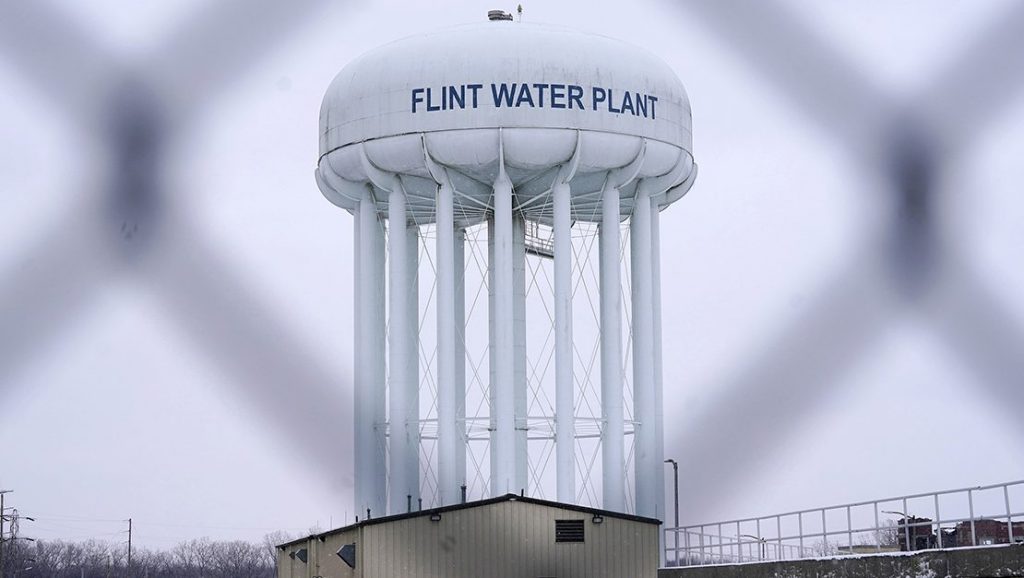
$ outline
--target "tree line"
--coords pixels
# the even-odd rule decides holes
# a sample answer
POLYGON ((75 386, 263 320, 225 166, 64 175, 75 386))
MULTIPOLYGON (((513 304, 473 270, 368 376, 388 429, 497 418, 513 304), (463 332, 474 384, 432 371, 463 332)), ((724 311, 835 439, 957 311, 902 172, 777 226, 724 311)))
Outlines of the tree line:
POLYGON ((287 541, 290 537, 280 532, 266 535, 261 543, 241 541, 217 541, 204 538, 185 541, 165 550, 133 547, 130 569, 128 565, 128 550, 126 544, 92 540, 83 541, 45 540, 40 539, 33 542, 22 540, 6 541, 3 545, 3 578, 273 578, 275 574, 276 556, 275 545, 287 541))

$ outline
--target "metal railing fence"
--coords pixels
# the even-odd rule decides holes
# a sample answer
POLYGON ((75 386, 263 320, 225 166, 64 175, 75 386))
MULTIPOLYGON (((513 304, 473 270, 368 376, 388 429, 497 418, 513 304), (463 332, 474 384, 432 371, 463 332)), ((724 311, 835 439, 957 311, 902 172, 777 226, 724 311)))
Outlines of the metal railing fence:
POLYGON ((997 484, 917 494, 748 518, 665 529, 666 559, 670 566, 685 566, 773 561, 901 551, 909 551, 1017 543, 1024 543, 1024 480, 997 484))

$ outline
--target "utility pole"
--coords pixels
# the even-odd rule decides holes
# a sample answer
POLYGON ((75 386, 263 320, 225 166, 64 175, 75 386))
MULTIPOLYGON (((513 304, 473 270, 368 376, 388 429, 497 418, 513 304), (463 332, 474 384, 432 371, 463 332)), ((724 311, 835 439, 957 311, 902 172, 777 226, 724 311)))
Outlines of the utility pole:
POLYGON ((127 566, 127 573, 129 578, 131 577, 132 549, 132 518, 128 518, 128 543, 127 566))
POLYGON ((6 493, 11 493, 13 490, 0 490, 0 578, 4 578, 4 566, 5 562, 4 557, 4 522, 5 518, 3 514, 4 508, 4 498, 6 493))

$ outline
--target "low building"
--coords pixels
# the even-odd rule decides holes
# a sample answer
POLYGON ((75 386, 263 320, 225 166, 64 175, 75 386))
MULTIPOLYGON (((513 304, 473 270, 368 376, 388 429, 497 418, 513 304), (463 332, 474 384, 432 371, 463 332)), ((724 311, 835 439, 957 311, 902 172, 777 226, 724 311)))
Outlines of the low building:
POLYGON ((931 549, 937 547, 937 540, 934 531, 933 521, 930 518, 911 516, 899 520, 896 527, 898 544, 901 551, 912 551, 931 549), (908 546, 908 537, 910 541, 908 546))
POLYGON ((491 499, 361 521, 352 525, 278 545, 278 578, 409 578, 426 577, 591 578, 608 577, 655 578, 659 562, 659 520, 509 494, 491 499))
POLYGON ((1012 527, 1008 523, 992 519, 983 518, 973 520, 973 528, 970 520, 957 524, 954 535, 956 545, 961 546, 1002 544, 1015 543, 1024 543, 1024 522, 1013 522, 1012 527))

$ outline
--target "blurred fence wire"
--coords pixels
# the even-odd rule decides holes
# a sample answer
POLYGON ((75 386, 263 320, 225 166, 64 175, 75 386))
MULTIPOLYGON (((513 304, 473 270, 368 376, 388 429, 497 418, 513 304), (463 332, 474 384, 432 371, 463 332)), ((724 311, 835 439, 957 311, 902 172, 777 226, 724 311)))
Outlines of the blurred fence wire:
POLYGON ((0 276, 0 397, 10 395, 16 372, 46 354, 48 346, 84 314, 111 285, 131 280, 156 293, 168 315, 223 372, 237 395, 335 487, 349 486, 341 443, 348 431, 336 413, 347 404, 347 380, 333 374, 308 350, 270 304, 261 300, 238 276, 235 269, 168 190, 171 152, 211 104, 267 53, 317 15, 325 0, 300 0, 292 2, 225 0, 202 4, 147 60, 107 53, 96 39, 47 1, 19 0, 0 4, 0 48, 4 57, 63 120, 64 125, 104 151, 111 164, 103 172, 108 178, 97 195, 77 194, 64 220, 43 232, 0 276))
MULTIPOLYGON (((351 460, 340 453, 338 440, 348 438, 347 425, 335 417, 350 395, 347 380, 324 366, 275 311, 241 281, 236 268, 169 192, 170 154, 205 111, 250 67, 321 12, 327 0, 221 0, 203 3, 146 59, 110 53, 71 17, 47 0, 13 0, 0 3, 0 55, 65 124, 108 153, 107 180, 97 195, 77 195, 64 220, 42 232, 0 277, 0 398, 10 395, 17 373, 44 355, 51 344, 92 306, 104 289, 127 280, 141 283, 158 295, 168 314, 223 371, 239 399, 255 407, 271 426, 335 484, 350 485, 343 472, 351 460)), ((692 438, 730 423, 729 435, 682 446, 680 462, 691 468, 714 463, 719 474, 694 491, 708 499, 725 495, 753 464, 783 447, 778 437, 793 430, 850 370, 862 361, 893 319, 902 314, 916 315, 973 371, 989 396, 1024 408, 1024 330, 939 222, 944 179, 980 134, 1021 97, 1024 65, 1024 3, 1013 3, 921 92, 906 99, 884 93, 867 73, 851 63, 786 4, 776 1, 705 0, 664 3, 680 18, 695 18, 811 122, 833 138, 854 164, 885 179, 892 212, 887 236, 862 242, 863 250, 840 268, 804 314, 723 382, 723 395, 684 429, 692 438)))
MULTIPOLYGON (((859 172, 889 186, 877 192, 891 208, 887 235, 863 240, 862 247, 827 280, 808 308, 781 333, 767 340, 757 355, 740 361, 738 371, 721 380, 722 395, 693 421, 683 426, 683 439, 702 439, 702 432, 723 432, 713 442, 681 443, 680 463, 699 470, 714 464, 714 475, 691 476, 688 488, 700 497, 724 496, 757 465, 788 447, 786 442, 850 371, 860 364, 892 325, 910 315, 934 334, 950 354, 972 371, 987 397, 1011 407, 1024 407, 1024 327, 1014 321, 1013 311, 978 272, 970 256, 960 247, 939 211, 946 206, 940 196, 953 190, 946 182, 979 137, 1024 96, 1024 4, 1012 3, 918 93, 906 96, 884 93, 869 73, 854 64, 795 11, 782 1, 718 1, 666 2, 681 18, 696 19, 761 80, 786 99, 789 105, 834 142, 859 172)), ((1015 420, 1016 433, 1024 435, 1024 422, 1015 420)))

